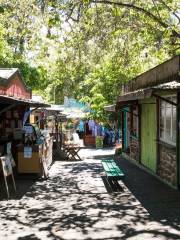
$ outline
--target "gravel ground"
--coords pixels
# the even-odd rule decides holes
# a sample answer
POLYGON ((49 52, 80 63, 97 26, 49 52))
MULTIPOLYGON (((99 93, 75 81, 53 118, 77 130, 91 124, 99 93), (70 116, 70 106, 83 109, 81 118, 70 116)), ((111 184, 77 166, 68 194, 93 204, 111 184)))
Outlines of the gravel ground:
POLYGON ((101 150, 91 149, 83 149, 80 153, 83 160, 78 162, 56 161, 52 166, 50 170, 50 176, 48 180, 40 181, 27 179, 25 180, 17 180, 18 194, 16 195, 11 194, 11 199, 7 201, 2 194, 0 204, 0 240, 8 240, 23 239, 32 240, 40 239, 44 240, 49 239, 80 240, 115 240, 119 239, 138 240, 163 239, 161 240, 180 239, 180 192, 171 189, 158 181, 130 163, 124 160, 120 160, 119 163, 126 174, 126 179, 122 182, 120 181, 116 189, 111 189, 106 180, 103 170, 101 166, 100 159, 110 157, 114 153, 114 149, 105 149, 101 150))

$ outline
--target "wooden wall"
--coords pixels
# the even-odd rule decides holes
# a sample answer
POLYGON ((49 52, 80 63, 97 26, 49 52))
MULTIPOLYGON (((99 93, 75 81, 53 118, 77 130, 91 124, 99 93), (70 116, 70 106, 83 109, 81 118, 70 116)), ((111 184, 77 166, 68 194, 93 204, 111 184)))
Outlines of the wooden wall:
POLYGON ((135 90, 144 88, 149 87, 163 83, 172 81, 180 79, 179 78, 178 72, 180 71, 180 55, 178 55, 171 59, 142 74, 138 76, 134 79, 132 80, 124 86, 124 93, 135 91, 135 90))

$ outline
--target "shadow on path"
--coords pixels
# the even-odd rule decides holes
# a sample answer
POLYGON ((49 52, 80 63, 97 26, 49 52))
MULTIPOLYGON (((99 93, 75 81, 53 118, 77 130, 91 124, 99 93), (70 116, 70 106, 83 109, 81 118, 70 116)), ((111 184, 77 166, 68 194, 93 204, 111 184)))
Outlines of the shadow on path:
POLYGON ((107 185, 106 180, 103 176, 103 169, 97 157, 93 159, 87 159, 82 162, 57 162, 52 166, 49 179, 45 181, 38 181, 32 185, 23 197, 19 200, 1 201, 0 203, 1 221, 0 225, 1 239, 15 239, 22 240, 37 239, 91 240, 117 240, 121 239, 123 240, 160 239, 164 240, 175 239, 180 239, 180 211, 180 192, 171 189, 154 178, 130 163, 122 159, 118 162, 127 176, 123 182, 119 181, 119 186, 123 188, 123 191, 113 192, 108 193, 103 184, 107 185))

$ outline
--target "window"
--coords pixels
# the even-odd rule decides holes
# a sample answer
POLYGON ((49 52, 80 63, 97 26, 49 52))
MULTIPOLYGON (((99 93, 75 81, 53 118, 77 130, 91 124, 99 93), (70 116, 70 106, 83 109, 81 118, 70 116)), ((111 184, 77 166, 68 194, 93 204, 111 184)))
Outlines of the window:
MULTIPOLYGON (((159 126, 159 130, 160 140, 161 140, 170 144, 176 145, 176 106, 173 105, 165 101, 161 100, 160 101, 160 116, 159 120, 160 120, 159 126)), ((177 102, 177 100, 175 96, 169 96, 171 97, 167 97, 167 99, 175 103, 177 102)))

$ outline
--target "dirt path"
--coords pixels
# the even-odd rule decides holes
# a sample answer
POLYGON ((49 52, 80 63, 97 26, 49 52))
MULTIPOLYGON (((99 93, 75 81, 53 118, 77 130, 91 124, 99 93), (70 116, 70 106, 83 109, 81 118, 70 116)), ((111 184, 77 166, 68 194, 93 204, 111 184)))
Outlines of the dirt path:
POLYGON ((180 239, 180 229, 179 222, 171 221, 171 225, 166 219, 155 220, 141 204, 124 183, 120 183, 123 188, 123 192, 108 193, 103 181, 103 171, 99 159, 113 154, 113 150, 97 150, 87 149, 80 152, 83 159, 81 162, 74 162, 56 161, 51 168, 49 180, 43 181, 38 181, 30 183, 26 189, 21 181, 18 187, 19 191, 22 191, 18 198, 7 201, 4 200, 0 201, 0 240, 40 239, 44 240, 49 239, 84 240, 100 240, 98 239, 106 240, 127 239, 131 240, 170 239, 180 239))

